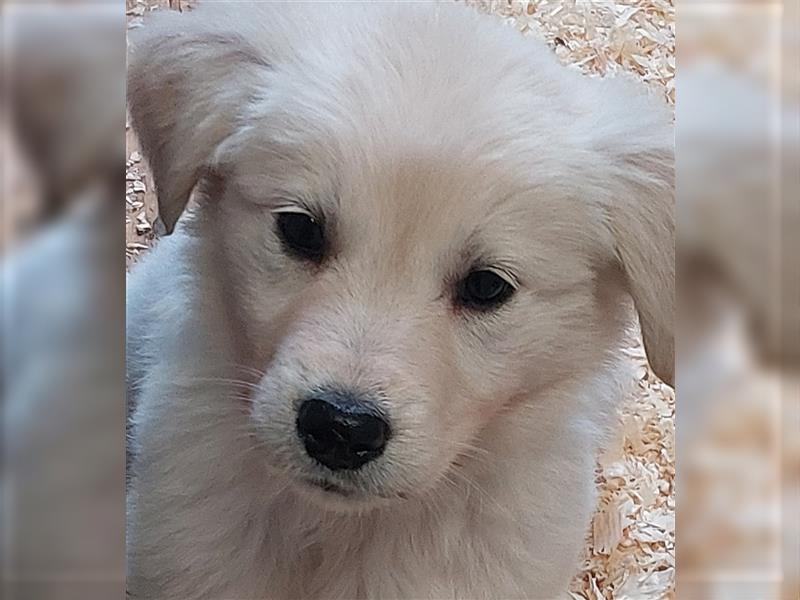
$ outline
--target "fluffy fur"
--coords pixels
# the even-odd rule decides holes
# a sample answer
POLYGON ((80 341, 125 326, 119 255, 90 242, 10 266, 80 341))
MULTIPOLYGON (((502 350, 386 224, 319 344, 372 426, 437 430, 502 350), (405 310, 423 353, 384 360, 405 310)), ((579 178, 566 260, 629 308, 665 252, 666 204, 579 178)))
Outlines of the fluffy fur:
POLYGON ((198 203, 130 276, 128 306, 129 379, 135 401, 129 505, 129 592, 133 598, 553 598, 564 594, 578 561, 594 503, 593 462, 629 373, 618 353, 634 302, 651 362, 664 379, 672 378, 673 234, 672 143, 668 110, 627 80, 590 80, 557 64, 549 50, 468 9, 450 4, 293 5, 207 4, 188 16, 159 15, 134 39, 129 70, 129 108, 158 187, 161 216, 170 230, 195 189, 198 203), (383 456, 354 472, 330 472, 307 457, 295 431, 296 405, 308 391, 326 384, 372 392, 393 422, 394 434, 383 456), (316 268, 286 255, 276 235, 273 210, 288 206, 324 215, 332 254, 316 268), (452 286, 477 263, 511 272, 519 289, 508 304, 489 314, 462 310, 453 304, 452 286), (308 479, 325 480, 348 490, 347 497, 305 484, 308 479))

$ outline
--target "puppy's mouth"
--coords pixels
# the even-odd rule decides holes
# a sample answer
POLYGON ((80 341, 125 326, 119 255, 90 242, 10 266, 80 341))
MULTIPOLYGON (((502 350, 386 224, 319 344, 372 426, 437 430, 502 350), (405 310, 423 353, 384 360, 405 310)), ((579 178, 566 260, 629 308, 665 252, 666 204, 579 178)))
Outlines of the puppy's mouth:
POLYGON ((316 490, 321 490, 322 492, 343 498, 350 498, 358 493, 353 490, 348 489, 336 483, 323 479, 317 479, 307 478, 303 480, 304 484, 316 490))
POLYGON ((409 496, 404 493, 380 494, 350 487, 322 478, 313 478, 305 477, 297 481, 300 493, 326 508, 339 512, 361 511, 389 505, 399 501, 408 500, 409 496))

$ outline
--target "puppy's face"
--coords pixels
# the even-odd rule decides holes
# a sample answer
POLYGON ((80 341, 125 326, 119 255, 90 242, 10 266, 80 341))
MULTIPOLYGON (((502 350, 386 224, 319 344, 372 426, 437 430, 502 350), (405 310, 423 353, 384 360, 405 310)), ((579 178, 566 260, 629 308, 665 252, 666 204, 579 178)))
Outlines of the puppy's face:
MULTIPOLYGON (((591 339, 600 330, 590 253, 596 244, 576 223, 588 220, 578 205, 567 211, 557 205, 567 199, 545 184, 533 188, 519 166, 498 161, 482 165, 454 147, 434 153, 394 133, 383 150, 371 149, 358 156, 334 155, 335 141, 315 137, 293 148, 275 148, 272 159, 252 151, 266 141, 247 140, 225 183, 227 198, 219 204, 227 267, 234 278, 234 301, 266 371, 254 400, 254 416, 274 463, 307 480, 325 480, 355 496, 390 496, 410 494, 433 485, 497 411, 575 368, 565 357, 584 362, 592 352, 591 339), (347 468, 347 438, 328 460, 309 453, 307 435, 323 438, 335 422, 318 424, 320 431, 304 432, 298 416, 305 402, 320 400, 349 413, 361 407, 386 422, 385 449, 358 469, 347 468), (531 192, 539 195, 535 210, 528 205, 531 192)), ((352 152, 362 140, 356 136, 344 143, 352 152)), ((359 437, 358 423, 354 432, 341 431, 342 437, 359 437)))
MULTIPOLYGON (((268 462, 326 507, 359 508, 427 492, 446 478, 453 464, 470 453, 488 424, 519 405, 536 401, 536 392, 583 369, 598 368, 618 327, 617 282, 627 278, 618 232, 627 226, 610 227, 610 203, 647 180, 637 169, 629 181, 614 181, 626 160, 608 154, 592 137, 591 113, 552 100, 584 94, 576 74, 549 82, 555 71, 549 61, 539 65, 549 73, 537 89, 528 70, 501 69, 490 55, 493 44, 501 58, 510 50, 494 28, 488 28, 484 45, 465 46, 461 38, 475 25, 471 14, 462 31, 427 27, 415 8, 411 25, 422 47, 404 48, 403 15, 386 21, 376 16, 372 33, 356 32, 350 48, 339 35, 318 39, 305 60, 274 64, 254 78, 261 83, 241 100, 240 119, 213 149, 213 184, 200 209, 211 213, 228 281, 231 309, 263 374, 252 397, 252 416, 268 462)), ((658 283, 642 282, 657 295, 658 283)))
MULTIPOLYGON (((325 498, 346 497, 347 505, 419 493, 438 483, 462 453, 468 454, 481 430, 503 409, 529 400, 535 391, 585 364, 598 364, 603 319, 615 319, 600 310, 595 268, 611 235, 595 225, 603 220, 591 204, 581 201, 580 173, 570 173, 561 141, 525 145, 516 159, 513 124, 492 118, 492 101, 475 101, 444 118, 447 99, 396 88, 393 106, 361 108, 375 74, 366 72, 363 89, 327 100, 317 95, 318 81, 296 73, 274 82, 261 122, 228 142, 221 150, 225 197, 216 207, 236 304, 265 371, 254 399, 253 415, 273 465, 290 472, 301 484, 322 485, 325 498), (421 110, 397 116, 397 103, 421 110)), ((543 118, 536 126, 552 140, 543 118)))

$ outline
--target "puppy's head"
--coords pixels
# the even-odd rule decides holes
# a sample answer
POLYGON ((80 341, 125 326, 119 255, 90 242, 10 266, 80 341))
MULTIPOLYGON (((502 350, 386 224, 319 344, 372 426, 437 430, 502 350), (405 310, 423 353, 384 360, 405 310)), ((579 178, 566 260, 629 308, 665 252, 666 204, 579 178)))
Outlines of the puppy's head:
POLYGON ((512 415, 517 403, 535 402, 537 391, 584 370, 600 369, 618 339, 623 293, 634 300, 652 367, 668 382, 672 377, 673 212, 671 135, 667 111, 629 82, 587 79, 556 64, 549 51, 464 8, 445 6, 296 7, 236 4, 183 17, 164 17, 137 42, 130 62, 129 97, 132 118, 154 172, 162 217, 170 230, 199 181, 205 183, 198 211, 211 226, 231 290, 232 310, 242 324, 252 356, 260 357, 265 373, 253 398, 253 416, 270 462, 329 505, 352 506, 414 494, 434 486, 500 413, 512 415))

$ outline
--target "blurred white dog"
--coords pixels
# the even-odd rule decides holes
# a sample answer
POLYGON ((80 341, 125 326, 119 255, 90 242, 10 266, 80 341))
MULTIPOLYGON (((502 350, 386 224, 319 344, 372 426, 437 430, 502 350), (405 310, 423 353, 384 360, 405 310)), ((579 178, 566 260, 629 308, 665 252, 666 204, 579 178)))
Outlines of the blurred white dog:
POLYGON ((651 364, 669 382, 673 371, 673 149, 669 111, 632 82, 586 78, 560 65, 544 45, 521 38, 491 18, 451 4, 209 4, 189 15, 158 15, 134 39, 128 75, 131 117, 153 171, 164 224, 171 230, 194 189, 198 206, 135 270, 128 285, 128 374, 134 400, 129 502, 129 592, 133 598, 552 598, 564 594, 578 563, 594 504, 594 459, 629 374, 619 352, 634 301, 651 364))

